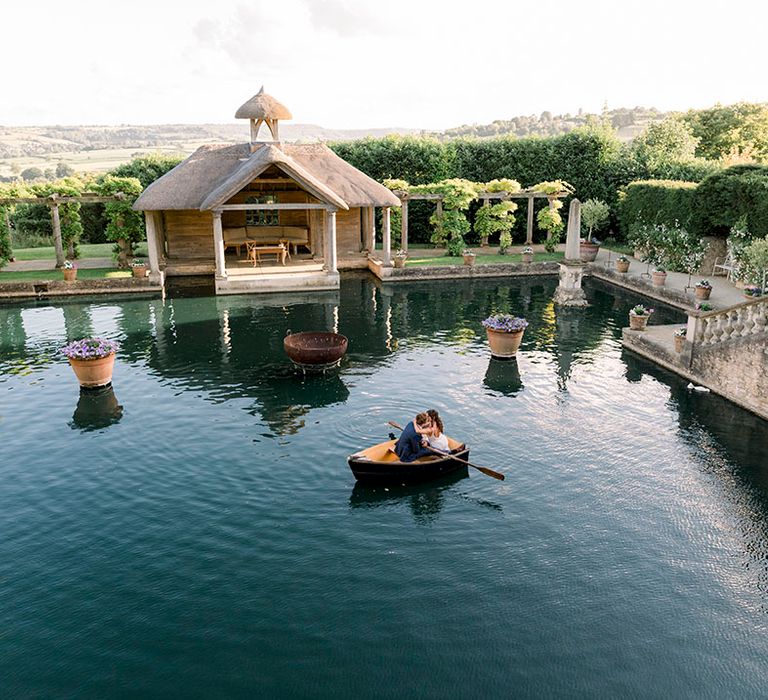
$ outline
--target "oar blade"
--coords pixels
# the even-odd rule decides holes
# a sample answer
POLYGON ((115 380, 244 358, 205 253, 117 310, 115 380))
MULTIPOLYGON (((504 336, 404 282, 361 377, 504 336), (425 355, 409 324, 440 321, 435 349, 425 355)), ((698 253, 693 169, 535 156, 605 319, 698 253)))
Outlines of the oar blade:
POLYGON ((491 477, 501 481, 505 480, 505 475, 501 473, 495 471, 488 468, 482 467, 473 464, 467 463, 469 464, 483 473, 491 477))

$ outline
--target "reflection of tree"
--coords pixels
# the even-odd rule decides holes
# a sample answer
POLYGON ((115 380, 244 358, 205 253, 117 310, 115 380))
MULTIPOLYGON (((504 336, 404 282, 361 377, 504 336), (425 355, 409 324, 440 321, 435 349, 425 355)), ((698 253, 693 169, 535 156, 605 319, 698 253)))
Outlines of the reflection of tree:
POLYGON ((22 316, 22 307, 11 306, 7 308, 0 308, 0 373, 16 373, 23 370, 26 366, 24 360, 26 353, 26 347, 27 337, 22 316))
POLYGON ((81 390, 77 404, 69 426, 75 429, 79 429, 84 432, 102 429, 119 422, 123 413, 123 407, 119 405, 112 386, 103 389, 95 390, 81 390))
POLYGON ((90 305, 85 305, 79 302, 75 303, 64 302, 61 306, 64 322, 66 337, 68 341, 94 336, 93 324, 90 305))
POLYGON ((436 520, 444 505, 447 492, 452 488, 454 484, 468 476, 467 469, 462 469, 439 480, 420 485, 400 486, 369 486, 357 482, 354 487, 350 496, 350 507, 355 508, 363 508, 390 507, 405 503, 411 511, 415 522, 420 525, 428 525, 436 520))
POLYGON ((515 396, 523 389, 523 385, 516 357, 509 360, 502 360, 491 358, 488 365, 485 376, 484 381, 485 386, 496 392, 502 393, 507 396, 515 396))

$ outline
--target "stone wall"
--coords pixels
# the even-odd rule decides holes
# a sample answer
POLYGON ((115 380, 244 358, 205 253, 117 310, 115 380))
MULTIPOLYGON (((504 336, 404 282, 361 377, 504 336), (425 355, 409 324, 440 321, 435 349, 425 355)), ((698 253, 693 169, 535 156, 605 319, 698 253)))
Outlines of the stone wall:
POLYGON ((766 333, 762 333, 726 341, 709 346, 696 346, 691 358, 690 372, 700 379, 700 383, 733 400, 738 397, 737 403, 744 405, 764 417, 768 417, 768 337, 766 333))

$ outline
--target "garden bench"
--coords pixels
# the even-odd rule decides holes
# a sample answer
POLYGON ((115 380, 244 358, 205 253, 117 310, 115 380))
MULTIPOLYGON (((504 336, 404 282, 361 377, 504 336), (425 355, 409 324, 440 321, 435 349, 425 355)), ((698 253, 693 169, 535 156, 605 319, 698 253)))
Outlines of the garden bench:
POLYGON ((729 281, 736 267, 735 260, 731 251, 729 251, 724 259, 716 258, 713 265, 713 276, 724 273, 729 281), (722 263, 717 261, 722 260, 722 263))

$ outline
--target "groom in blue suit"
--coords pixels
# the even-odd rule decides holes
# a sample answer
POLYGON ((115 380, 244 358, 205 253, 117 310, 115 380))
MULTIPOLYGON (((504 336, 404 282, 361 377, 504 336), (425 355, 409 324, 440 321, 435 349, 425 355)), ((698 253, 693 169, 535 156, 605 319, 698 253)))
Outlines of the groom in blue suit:
POLYGON ((431 427, 431 419, 427 413, 419 413, 414 420, 408 423, 403 430, 399 438, 395 444, 394 450, 401 462, 411 462, 421 457, 432 455, 432 451, 426 447, 427 441, 423 436, 431 427))

